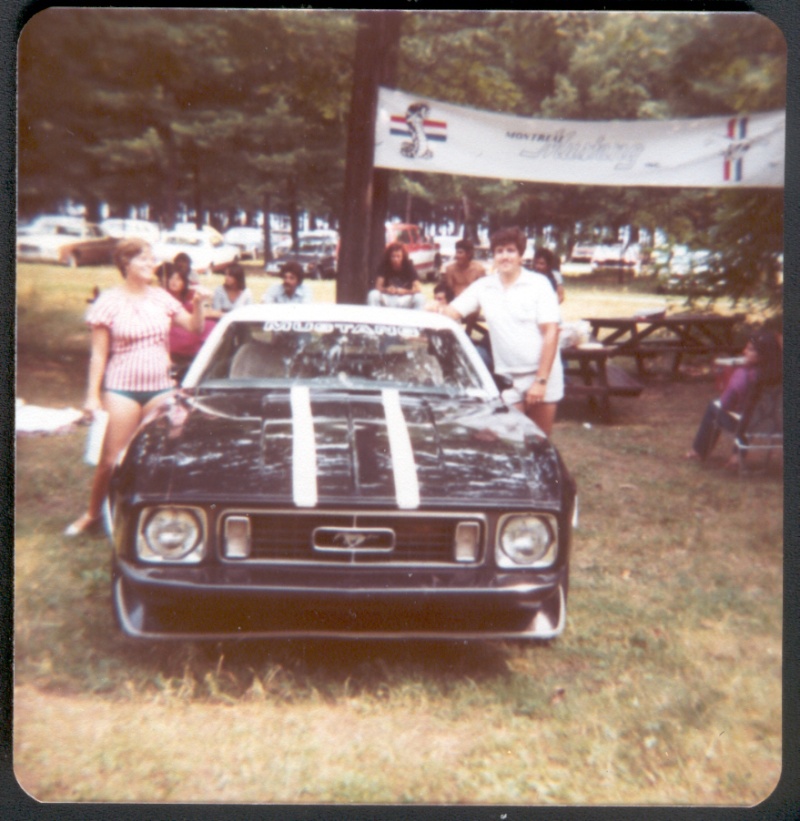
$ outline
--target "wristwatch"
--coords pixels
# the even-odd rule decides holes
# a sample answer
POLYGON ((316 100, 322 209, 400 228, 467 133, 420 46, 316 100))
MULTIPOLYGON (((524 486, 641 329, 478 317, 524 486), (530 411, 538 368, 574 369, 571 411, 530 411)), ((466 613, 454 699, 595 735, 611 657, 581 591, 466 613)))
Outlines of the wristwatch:
POLYGON ((535 377, 535 382, 540 385, 545 385, 548 383, 548 379, 543 377, 535 377))

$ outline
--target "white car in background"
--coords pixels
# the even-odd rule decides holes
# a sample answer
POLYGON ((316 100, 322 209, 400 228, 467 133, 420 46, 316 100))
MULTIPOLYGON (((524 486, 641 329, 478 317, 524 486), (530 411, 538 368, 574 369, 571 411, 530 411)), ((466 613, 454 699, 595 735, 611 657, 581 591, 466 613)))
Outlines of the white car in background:
POLYGON ((593 243, 578 241, 573 246, 570 256, 570 261, 573 262, 589 263, 592 261, 596 248, 595 244, 593 243))
POLYGON ((87 222, 81 217, 75 217, 55 215, 42 215, 31 222, 20 226, 18 230, 16 249, 17 259, 21 261, 55 263, 72 267, 83 265, 102 265, 111 264, 118 240, 105 234, 97 224, 87 222))
POLYGON ((117 218, 107 218, 100 223, 100 227, 107 235, 117 239, 130 238, 140 238, 152 244, 159 240, 161 232, 159 224, 155 222, 139 219, 117 218))
POLYGON ((225 231, 223 238, 226 243, 236 247, 239 252, 240 258, 256 259, 264 256, 264 229, 262 228, 247 226, 233 226, 225 231))
POLYGON ((202 274, 223 271, 226 267, 239 259, 239 250, 235 246, 227 244, 220 233, 210 226, 203 226, 202 230, 196 229, 193 225, 181 224, 172 230, 163 232, 159 241, 153 244, 154 254, 159 262, 170 262, 181 252, 186 253, 192 261, 192 269, 197 273, 202 274))
POLYGON ((444 267, 450 264, 454 261, 456 251, 455 246, 456 242, 460 241, 461 237, 440 235, 433 237, 433 242, 436 247, 435 266, 437 273, 441 271, 444 267))

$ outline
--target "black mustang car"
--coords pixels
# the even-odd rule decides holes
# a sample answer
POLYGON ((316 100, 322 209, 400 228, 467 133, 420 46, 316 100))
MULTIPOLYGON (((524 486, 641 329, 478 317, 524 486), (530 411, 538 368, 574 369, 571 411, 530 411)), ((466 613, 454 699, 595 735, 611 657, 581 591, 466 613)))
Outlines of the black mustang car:
POLYGON ((565 625, 571 535, 576 502, 575 486, 554 446, 525 415, 509 407, 460 326, 445 317, 422 311, 317 304, 247 306, 222 318, 190 369, 178 394, 139 430, 114 472, 107 513, 113 541, 113 596, 117 620, 127 635, 146 638, 307 637, 553 638, 565 625))

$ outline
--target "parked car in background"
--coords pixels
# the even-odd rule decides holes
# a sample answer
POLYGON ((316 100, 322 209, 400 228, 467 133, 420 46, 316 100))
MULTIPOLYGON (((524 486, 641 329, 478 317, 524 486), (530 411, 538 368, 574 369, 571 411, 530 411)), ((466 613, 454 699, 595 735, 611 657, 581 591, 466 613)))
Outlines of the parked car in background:
POLYGON ((575 484, 555 447, 522 412, 507 404, 459 323, 431 312, 349 305, 249 305, 223 316, 193 362, 177 395, 139 429, 112 475, 107 514, 112 541, 112 595, 117 619, 124 633, 140 638, 299 637, 481 639, 551 639, 565 627, 573 517, 577 506, 575 484))
POLYGON ((572 262, 591 263, 596 249, 595 243, 581 242, 579 241, 574 244, 570 254, 570 261, 572 262))
POLYGON ((224 231, 223 238, 226 243, 237 248, 239 253, 240 259, 254 259, 263 258, 264 254, 264 228, 245 226, 234 226, 224 231))
POLYGON ((434 266, 437 274, 445 267, 454 261, 455 257, 455 245, 462 237, 441 235, 432 237, 435 248, 434 266))
POLYGON ((727 280, 721 265, 719 255, 707 249, 691 249, 686 245, 673 246, 671 257, 665 269, 659 273, 657 289, 658 293, 670 293, 692 295, 718 295, 724 293, 727 287, 727 280))
POLYGON ((239 259, 239 252, 237 248, 224 242, 222 235, 211 226, 204 226, 201 231, 190 225, 181 225, 170 231, 165 231, 158 242, 153 244, 154 253, 159 262, 172 261, 179 252, 187 253, 192 261, 192 269, 199 274, 223 271, 227 266, 239 259))
POLYGON ((43 216, 19 228, 16 248, 18 261, 50 262, 74 267, 82 265, 103 265, 112 263, 114 251, 118 243, 117 239, 106 235, 98 225, 89 223, 79 217, 43 216))
POLYGON ((431 240, 427 239, 420 228, 416 224, 396 223, 386 223, 386 246, 394 242, 398 242, 404 245, 412 262, 422 280, 432 281, 436 275, 436 246, 431 240))
POLYGON ((610 267, 621 266, 623 263, 624 248, 622 244, 604 244, 595 246, 591 261, 592 268, 597 269, 605 267, 610 267))
POLYGON ((298 236, 298 246, 296 251, 289 250, 284 252, 278 257, 266 263, 265 270, 269 274, 277 276, 284 264, 293 260, 302 266, 305 276, 314 279, 332 279, 336 277, 336 272, 338 248, 338 232, 319 230, 315 231, 301 232, 298 236))
POLYGON ((293 241, 290 233, 272 231, 270 239, 273 258, 279 258, 291 251, 293 241))
POLYGON ((667 270, 672 253, 672 249, 668 246, 656 246, 650 252, 647 265, 650 271, 658 276, 667 270))
POLYGON ((597 245, 592 256, 591 265, 593 271, 605 268, 613 268, 633 271, 639 273, 641 265, 640 252, 638 244, 631 244, 626 246, 621 243, 597 245))
POLYGON ((108 235, 118 239, 127 238, 140 238, 152 244, 159 240, 161 231, 158 223, 145 220, 121 218, 107 218, 100 223, 101 229, 108 235))

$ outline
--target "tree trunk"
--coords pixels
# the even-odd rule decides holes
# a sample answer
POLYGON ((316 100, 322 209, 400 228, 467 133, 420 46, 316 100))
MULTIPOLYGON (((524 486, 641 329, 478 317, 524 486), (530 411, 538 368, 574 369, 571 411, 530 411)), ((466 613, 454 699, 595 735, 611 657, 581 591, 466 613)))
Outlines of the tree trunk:
POLYGON ((357 14, 358 29, 356 37, 353 81, 348 129, 340 246, 337 264, 337 301, 343 303, 364 304, 369 286, 369 249, 383 223, 373 214, 373 177, 374 131, 377 106, 377 87, 383 75, 383 62, 393 46, 393 39, 399 38, 399 15, 395 12, 362 11, 357 14))
POLYGON ((477 217, 467 195, 462 195, 463 221, 463 238, 467 239, 477 245, 479 241, 478 234, 477 217))
POLYGON ((174 134, 170 125, 157 125, 156 127, 164 146, 165 160, 166 166, 163 187, 163 207, 161 219, 166 229, 170 230, 174 228, 177 208, 177 194, 178 160, 174 134))
POLYGON ((287 182, 287 188, 286 197, 287 201, 291 227, 292 245, 293 250, 297 250, 298 246, 299 220, 296 193, 296 187, 294 179, 290 178, 287 182))
POLYGON ((264 259, 265 263, 271 261, 273 257, 271 245, 271 195, 268 189, 264 191, 262 207, 264 218, 263 232, 264 242, 264 259))

